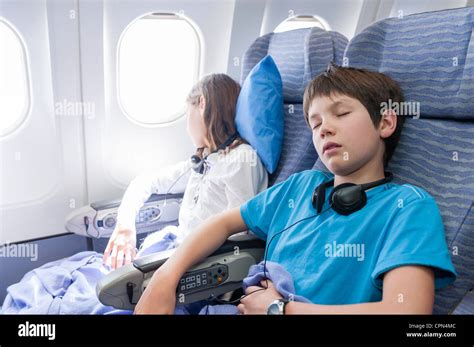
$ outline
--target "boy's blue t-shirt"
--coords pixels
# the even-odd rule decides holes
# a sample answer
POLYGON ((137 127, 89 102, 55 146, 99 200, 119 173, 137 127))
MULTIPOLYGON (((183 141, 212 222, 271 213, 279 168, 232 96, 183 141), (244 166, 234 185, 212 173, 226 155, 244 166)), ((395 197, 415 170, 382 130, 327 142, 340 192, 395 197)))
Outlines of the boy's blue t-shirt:
POLYGON ((442 220, 436 202, 426 191, 411 185, 385 184, 366 191, 367 203, 364 208, 347 216, 340 215, 330 208, 328 199, 333 188, 326 189, 326 200, 320 216, 313 207, 311 199, 314 188, 321 183, 332 179, 334 175, 314 170, 308 170, 291 176, 287 180, 268 189, 242 205, 240 209, 242 217, 249 229, 262 239, 267 240, 267 260, 279 263, 293 276, 296 294, 304 296, 316 304, 348 304, 380 301, 382 297, 382 282, 384 274, 394 268, 406 265, 422 265, 434 268, 436 289, 455 281, 456 274, 447 247, 442 220), (279 232, 296 222, 309 216, 316 216, 299 223, 275 236, 279 232))

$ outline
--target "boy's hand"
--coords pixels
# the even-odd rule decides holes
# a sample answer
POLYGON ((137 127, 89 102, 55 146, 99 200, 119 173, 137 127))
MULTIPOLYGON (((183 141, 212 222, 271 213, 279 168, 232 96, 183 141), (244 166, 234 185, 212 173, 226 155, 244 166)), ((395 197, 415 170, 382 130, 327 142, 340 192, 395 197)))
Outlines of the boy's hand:
POLYGON ((275 287, 269 279, 267 288, 267 280, 263 280, 260 282, 260 286, 252 286, 247 288, 245 292, 247 296, 241 300, 241 302, 238 306, 239 311, 243 314, 267 314, 267 310, 269 305, 275 300, 284 298, 277 292, 275 287), (266 288, 263 291, 262 288, 266 288))
POLYGON ((228 211, 212 217, 201 225, 198 229, 186 237, 182 244, 176 249, 172 255, 154 274, 135 309, 135 313, 152 313, 173 314, 176 303, 176 289, 183 274, 189 269, 210 254, 226 241, 226 239, 233 234, 246 230, 246 226, 241 216, 239 206, 228 211))
POLYGON ((174 282, 168 280, 157 272, 156 271, 135 307, 134 314, 173 314, 175 309, 176 297, 176 286, 173 285, 174 282))

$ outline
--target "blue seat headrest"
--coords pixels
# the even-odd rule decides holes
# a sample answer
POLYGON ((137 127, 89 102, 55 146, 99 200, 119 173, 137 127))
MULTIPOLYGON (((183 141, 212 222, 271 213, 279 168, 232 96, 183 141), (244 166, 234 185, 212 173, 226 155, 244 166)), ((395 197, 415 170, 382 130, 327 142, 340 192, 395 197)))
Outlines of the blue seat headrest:
POLYGON ((307 84, 318 74, 326 69, 328 62, 333 61, 340 63, 344 49, 347 44, 347 39, 342 35, 336 32, 328 31, 321 29, 317 27, 294 30, 280 33, 270 33, 258 38, 249 48, 245 54, 244 59, 241 77, 241 83, 243 82, 250 71, 264 56, 271 55, 275 62, 281 75, 283 86, 283 97, 285 103, 302 103, 304 91, 307 84))
POLYGON ((474 37, 473 33, 474 19, 474 7, 453 10, 423 13, 399 18, 389 18, 376 23, 368 27, 350 41, 345 52, 345 63, 352 67, 366 68, 384 73, 398 81, 404 93, 406 101, 419 102, 421 118, 474 119, 474 37))

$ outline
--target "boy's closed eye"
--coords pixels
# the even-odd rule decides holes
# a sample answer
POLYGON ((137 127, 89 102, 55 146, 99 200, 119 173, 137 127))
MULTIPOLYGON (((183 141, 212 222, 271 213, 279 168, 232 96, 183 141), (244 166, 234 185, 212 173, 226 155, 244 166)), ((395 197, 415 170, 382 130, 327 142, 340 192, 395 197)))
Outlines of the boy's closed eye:
POLYGON ((347 115, 351 113, 351 111, 346 111, 348 112, 344 112, 337 115, 337 117, 339 117, 347 115))
MULTIPOLYGON (((314 122, 311 126, 312 129, 314 130, 318 128, 321 124, 321 122, 319 119, 315 121, 314 122)), ((345 111, 335 115, 337 116, 335 117, 340 117, 348 115, 352 112, 350 111, 345 111)))

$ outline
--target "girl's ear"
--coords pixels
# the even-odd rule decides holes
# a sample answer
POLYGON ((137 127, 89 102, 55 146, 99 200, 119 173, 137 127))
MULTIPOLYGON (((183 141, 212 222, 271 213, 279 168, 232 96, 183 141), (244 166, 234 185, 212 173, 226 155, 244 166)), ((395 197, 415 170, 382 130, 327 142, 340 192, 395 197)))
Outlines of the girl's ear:
POLYGON ((379 125, 380 135, 383 138, 387 138, 389 137, 395 132, 397 124, 397 115, 394 110, 390 109, 388 109, 383 112, 381 120, 379 125))
POLYGON ((202 94, 199 98, 199 109, 203 112, 205 108, 206 102, 206 101, 203 95, 202 94))

